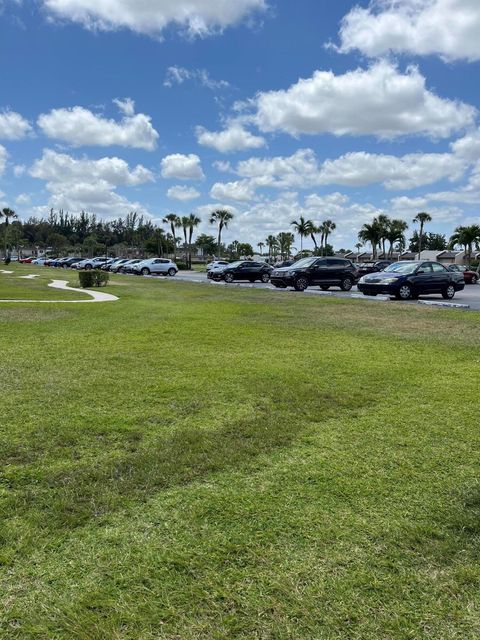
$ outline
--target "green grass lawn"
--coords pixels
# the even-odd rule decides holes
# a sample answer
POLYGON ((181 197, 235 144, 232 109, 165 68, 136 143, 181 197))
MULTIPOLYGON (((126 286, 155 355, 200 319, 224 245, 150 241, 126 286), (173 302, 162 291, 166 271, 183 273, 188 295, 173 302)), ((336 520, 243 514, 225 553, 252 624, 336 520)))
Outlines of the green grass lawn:
MULTIPOLYGON (((0 446, 0 638, 7 640, 285 640, 472 640, 480 637, 480 433, 478 423, 480 316, 474 313, 244 289, 195 285, 163 279, 153 280, 117 276, 106 290, 120 297, 119 302, 85 305, 0 304, 1 381, 0 446)), ((39 284, 0 275, 0 296, 24 297, 39 284)), ((75 275, 17 265, 14 273, 36 273, 77 284, 75 275)))

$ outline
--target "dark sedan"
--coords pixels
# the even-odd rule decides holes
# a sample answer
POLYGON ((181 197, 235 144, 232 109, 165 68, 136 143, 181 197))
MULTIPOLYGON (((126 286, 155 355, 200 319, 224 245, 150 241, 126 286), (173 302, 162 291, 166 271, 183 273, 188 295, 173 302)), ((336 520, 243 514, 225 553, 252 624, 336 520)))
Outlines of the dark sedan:
POLYGON ((208 272, 207 277, 215 281, 219 281, 224 280, 227 284, 236 280, 254 282, 258 280, 264 283, 268 283, 270 279, 270 275, 273 270, 271 266, 264 262, 246 261, 237 261, 227 265, 222 271, 212 271, 208 272))
POLYGON ((448 266, 449 270, 453 272, 458 272, 463 274, 464 280, 466 284, 477 284, 479 277, 479 273, 470 269, 464 265, 452 264, 448 266))
POLYGON ((381 272, 365 275, 358 282, 358 289, 365 295, 371 295, 386 294, 404 300, 408 300, 426 294, 441 294, 444 299, 452 299, 457 291, 463 290, 465 285, 462 273, 451 272, 439 262, 423 261, 402 261, 394 263, 381 272))
POLYGON ((327 290, 332 286, 338 286, 344 291, 349 291, 353 286, 357 279, 357 272, 353 264, 348 259, 332 258, 323 258, 312 257, 299 260, 289 267, 274 270, 271 276, 271 283, 278 288, 294 287, 298 291, 303 291, 310 286, 317 285, 323 290, 327 290))

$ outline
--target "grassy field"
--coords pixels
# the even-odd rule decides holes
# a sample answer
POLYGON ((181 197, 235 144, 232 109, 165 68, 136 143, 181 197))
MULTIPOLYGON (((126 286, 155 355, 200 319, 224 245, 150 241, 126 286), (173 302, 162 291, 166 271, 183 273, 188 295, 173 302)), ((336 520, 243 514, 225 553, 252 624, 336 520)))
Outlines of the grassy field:
MULTIPOLYGON (((480 315, 472 313, 213 286, 118 276, 106 290, 120 297, 119 302, 85 305, 0 304, 1 381, 0 446, 0 638, 7 640, 288 640, 472 640, 480 637, 480 433, 478 425, 480 315)), ((42 284, 14 277, 36 269, 17 266, 13 277, 0 275, 0 298, 37 296, 42 284)), ((43 278, 68 279, 64 275, 38 268, 43 278)))

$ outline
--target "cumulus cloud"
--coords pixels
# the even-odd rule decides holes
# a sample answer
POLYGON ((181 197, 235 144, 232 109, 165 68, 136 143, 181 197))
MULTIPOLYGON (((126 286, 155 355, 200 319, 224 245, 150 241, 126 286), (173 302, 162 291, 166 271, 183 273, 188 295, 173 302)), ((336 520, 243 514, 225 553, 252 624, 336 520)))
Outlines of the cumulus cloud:
POLYGON ((7 161, 8 153, 5 147, 1 145, 0 146, 0 177, 4 173, 6 166, 7 161))
POLYGON ((353 50, 358 50, 370 57, 379 57, 391 52, 421 55, 437 54, 447 60, 465 59, 471 61, 480 61, 480 3, 476 0, 374 0, 368 8, 355 7, 343 19, 340 32, 340 51, 347 53, 353 50))
POLYGON ((188 69, 184 67, 176 66, 170 66, 167 70, 164 82, 164 86, 170 88, 176 85, 180 85, 187 81, 193 81, 197 84, 213 91, 223 89, 229 88, 230 84, 224 80, 214 80, 210 75, 208 71, 204 69, 188 69))
POLYGON ((153 174, 140 164, 131 170, 124 160, 114 157, 106 157, 95 161, 85 157, 79 159, 47 149, 40 159, 36 160, 30 169, 30 176, 46 181, 46 187, 50 194, 49 207, 62 208, 72 211, 79 211, 84 209, 102 216, 114 217, 125 214, 132 210, 147 213, 140 203, 130 201, 114 191, 118 187, 137 186, 153 180, 153 174))
POLYGON ((17 195, 15 202, 18 206, 27 206, 31 204, 31 198, 29 194, 24 193, 17 195))
POLYGON ((134 104, 129 98, 121 102, 118 98, 115 102, 125 115, 120 122, 102 117, 82 107, 78 106, 71 108, 54 109, 50 113, 40 115, 38 119, 38 126, 47 137, 64 141, 76 146, 89 145, 108 146, 115 145, 143 149, 150 151, 155 149, 159 135, 152 125, 150 117, 144 114, 133 114, 134 104))
POLYGON ((127 28, 139 33, 151 35, 160 35, 166 27, 172 25, 186 31, 189 36, 207 36, 238 23, 256 11, 263 11, 266 7, 265 0, 146 0, 135 0, 43 0, 44 7, 54 16, 79 23, 88 29, 103 30, 111 30, 127 28))
POLYGON ((210 192, 211 197, 217 200, 227 200, 225 201, 233 200, 241 202, 251 201, 255 195, 255 190, 253 184, 249 181, 233 181, 235 182, 221 183, 215 183, 210 192))
POLYGON ((161 173, 162 177, 171 179, 192 180, 201 180, 205 177, 201 165, 200 158, 195 154, 183 155, 185 154, 171 154, 162 159, 161 164, 161 173))
POLYGON ((201 145, 213 148, 222 153, 227 153, 249 149, 253 149, 263 147, 266 143, 264 138, 259 136, 254 135, 248 131, 240 124, 236 123, 232 123, 227 129, 219 132, 211 132, 202 127, 196 127, 197 142, 201 145))
POLYGON ((200 197, 200 192, 193 187, 189 187, 177 185, 169 188, 167 192, 167 196, 171 199, 182 201, 188 201, 196 199, 200 197))
POLYGON ((130 117, 134 116, 135 112, 135 103, 133 99, 127 97, 123 99, 117 98, 113 100, 114 103, 125 116, 130 117))
POLYGON ((259 93, 253 102, 257 110, 252 119, 262 132, 282 131, 292 135, 330 133, 338 136, 347 135, 372 135, 384 140, 410 134, 421 134, 436 137, 447 137, 473 123, 476 115, 475 108, 460 102, 441 98, 427 89, 425 79, 416 67, 409 67, 405 74, 400 73, 396 67, 387 61, 381 61, 366 69, 358 69, 338 76, 330 71, 316 71, 311 78, 301 79, 287 90, 259 93))
POLYGON ((250 180, 260 187, 274 187, 282 189, 304 188, 318 184, 320 171, 317 159, 312 149, 300 149, 291 156, 281 156, 262 158, 255 157, 239 162, 236 168, 237 174, 241 177, 250 180))
POLYGON ((464 159, 467 161, 475 161, 480 159, 480 129, 469 132, 463 137, 452 143, 451 147, 456 156, 464 159))
POLYGON ((0 139, 17 140, 25 137, 32 132, 31 124, 18 113, 9 110, 0 113, 0 139))
POLYGON ((441 154, 409 154, 402 157, 396 157, 391 155, 373 154, 360 152, 346 154, 335 160, 328 160, 323 163, 320 173, 319 184, 335 184, 347 186, 364 186, 381 182, 388 189, 410 189, 434 183, 443 179, 456 180, 460 179, 466 170, 466 164, 459 158, 447 153, 441 154))

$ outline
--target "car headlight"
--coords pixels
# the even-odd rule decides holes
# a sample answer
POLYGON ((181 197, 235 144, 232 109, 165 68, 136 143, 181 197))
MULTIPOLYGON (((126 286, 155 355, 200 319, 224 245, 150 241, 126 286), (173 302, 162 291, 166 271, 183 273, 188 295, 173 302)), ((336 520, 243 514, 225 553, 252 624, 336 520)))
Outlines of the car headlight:
POLYGON ((365 276, 363 276, 359 279, 358 283, 361 284, 365 283, 365 276))
POLYGON ((384 284, 391 284, 397 282, 398 278, 396 277, 389 277, 381 280, 381 283, 384 284))

